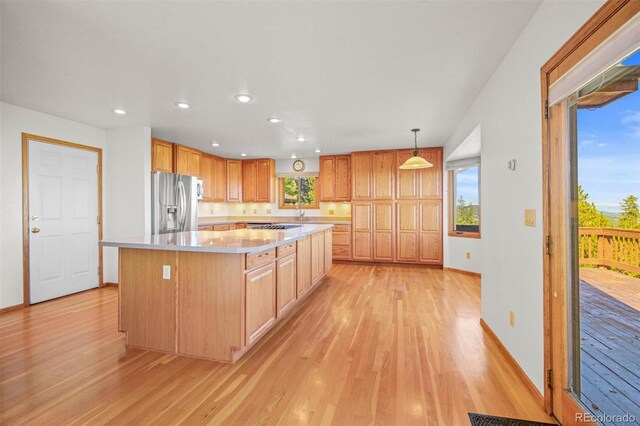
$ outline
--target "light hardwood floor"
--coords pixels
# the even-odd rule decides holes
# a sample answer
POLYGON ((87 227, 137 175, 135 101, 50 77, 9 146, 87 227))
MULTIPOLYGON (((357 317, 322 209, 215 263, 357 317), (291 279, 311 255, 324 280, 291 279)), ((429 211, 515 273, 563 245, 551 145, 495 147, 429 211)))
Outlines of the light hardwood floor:
POLYGON ((234 366, 147 351, 124 349, 124 336, 117 332, 117 291, 111 288, 89 291, 0 316, 0 424, 7 424, 214 424, 399 424, 468 425, 467 411, 551 422, 491 340, 486 337, 480 326, 480 279, 455 272, 411 267, 351 265, 337 264, 322 285, 289 320, 275 329, 234 366))

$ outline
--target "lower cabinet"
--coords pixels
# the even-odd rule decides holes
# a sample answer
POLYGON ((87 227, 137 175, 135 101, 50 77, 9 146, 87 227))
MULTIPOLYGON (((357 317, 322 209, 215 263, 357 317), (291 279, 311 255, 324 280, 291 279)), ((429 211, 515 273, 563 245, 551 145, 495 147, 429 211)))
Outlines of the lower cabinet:
POLYGON ((246 315, 245 328, 246 344, 250 345, 261 336, 262 332, 266 330, 276 318, 276 267, 275 263, 271 263, 256 270, 246 274, 245 283, 245 297, 246 315))
POLYGON ((324 232, 320 232, 311 235, 311 281, 312 285, 315 285, 325 273, 325 263, 324 259, 325 255, 325 236, 324 232))
POLYGON ((333 246, 332 245, 332 229, 324 230, 324 274, 328 273, 332 267, 333 246))
POLYGON ((311 286, 311 278, 312 274, 311 269, 311 236, 307 236, 297 242, 297 296, 299 297, 306 293, 311 286))
POLYGON ((296 252, 287 256, 277 261, 277 316, 279 317, 286 313, 289 309, 293 307, 297 298, 296 278, 297 271, 296 252))

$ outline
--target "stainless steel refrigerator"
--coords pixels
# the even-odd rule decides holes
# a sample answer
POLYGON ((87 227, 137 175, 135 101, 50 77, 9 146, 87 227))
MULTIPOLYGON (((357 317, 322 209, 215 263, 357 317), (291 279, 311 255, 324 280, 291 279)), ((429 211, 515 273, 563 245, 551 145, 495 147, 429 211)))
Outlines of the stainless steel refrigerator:
POLYGON ((159 234, 188 231, 197 231, 198 226, 197 217, 198 181, 197 177, 163 172, 153 172, 152 184, 153 197, 152 202, 152 234, 159 234))

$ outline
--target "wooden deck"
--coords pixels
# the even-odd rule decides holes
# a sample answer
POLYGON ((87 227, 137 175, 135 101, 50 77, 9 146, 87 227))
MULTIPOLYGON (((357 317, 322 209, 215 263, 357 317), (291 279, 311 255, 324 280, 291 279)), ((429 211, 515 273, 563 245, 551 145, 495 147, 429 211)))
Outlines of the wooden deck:
POLYGON ((581 343, 582 401, 597 414, 618 415, 633 414, 640 420, 640 280, 604 269, 580 269, 581 285, 581 343))

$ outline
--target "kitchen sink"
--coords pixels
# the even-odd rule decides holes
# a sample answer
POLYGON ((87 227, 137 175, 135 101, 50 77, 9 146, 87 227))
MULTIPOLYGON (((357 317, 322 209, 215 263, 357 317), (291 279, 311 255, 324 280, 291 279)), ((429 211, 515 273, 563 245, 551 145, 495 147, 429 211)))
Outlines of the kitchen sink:
POLYGON ((266 224, 262 225, 257 225, 251 226, 251 229, 257 229, 276 230, 284 230, 301 227, 303 225, 289 224, 266 224))

